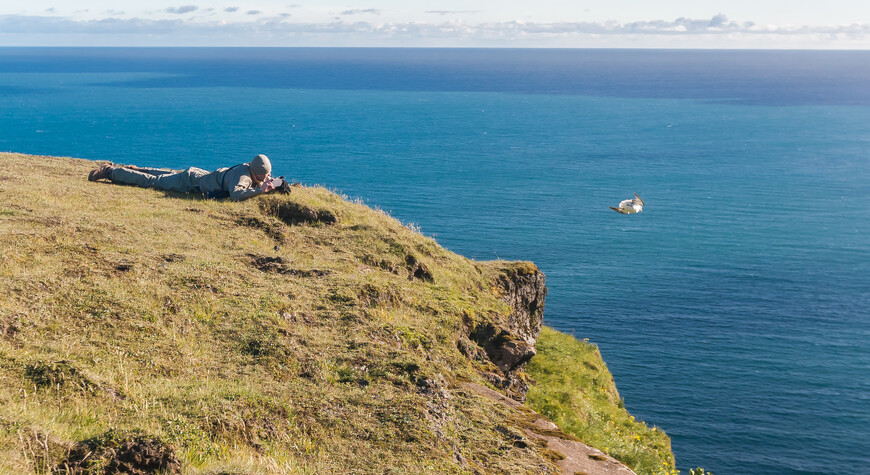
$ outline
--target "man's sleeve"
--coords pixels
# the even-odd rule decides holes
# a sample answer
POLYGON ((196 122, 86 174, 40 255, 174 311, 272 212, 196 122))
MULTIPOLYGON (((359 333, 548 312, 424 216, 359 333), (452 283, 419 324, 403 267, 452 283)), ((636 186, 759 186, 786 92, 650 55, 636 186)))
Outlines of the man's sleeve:
POLYGON ((259 195, 263 193, 262 189, 253 187, 253 181, 247 173, 243 173, 238 178, 230 191, 230 199, 233 201, 242 201, 259 195))

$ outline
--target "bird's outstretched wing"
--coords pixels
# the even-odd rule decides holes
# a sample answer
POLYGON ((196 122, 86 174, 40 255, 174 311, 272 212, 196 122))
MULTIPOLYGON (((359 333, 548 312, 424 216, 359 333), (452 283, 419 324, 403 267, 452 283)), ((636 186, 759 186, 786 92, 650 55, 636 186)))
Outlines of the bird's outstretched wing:
POLYGON ((628 212, 620 208, 612 207, 608 207, 611 209, 621 214, 628 214, 628 212))
POLYGON ((641 198, 635 193, 634 194, 635 198, 640 202, 641 206, 645 206, 645 204, 641 198))

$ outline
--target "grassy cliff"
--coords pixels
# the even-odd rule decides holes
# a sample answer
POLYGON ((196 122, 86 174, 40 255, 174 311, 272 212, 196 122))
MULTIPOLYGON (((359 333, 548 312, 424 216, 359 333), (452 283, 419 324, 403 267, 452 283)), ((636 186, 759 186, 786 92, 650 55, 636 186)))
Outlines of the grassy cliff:
MULTIPOLYGON (((243 202, 214 201, 86 180, 93 161, 0 153, 0 409, 0 473, 351 473, 562 473, 561 455, 533 436, 529 405, 561 426, 547 435, 587 442, 625 462, 638 473, 669 473, 674 469, 667 436, 632 419, 623 409, 610 375, 594 347, 545 328, 530 363, 505 371, 487 357, 494 337, 479 337, 474 329, 505 328, 513 313, 502 284, 508 276, 539 274, 533 263, 475 262, 455 254, 385 214, 317 187, 296 187, 290 195, 270 195, 243 202), (528 407, 506 404, 473 389, 486 386, 521 399, 528 386, 528 407)), ((503 331, 500 345, 514 337, 503 331)))

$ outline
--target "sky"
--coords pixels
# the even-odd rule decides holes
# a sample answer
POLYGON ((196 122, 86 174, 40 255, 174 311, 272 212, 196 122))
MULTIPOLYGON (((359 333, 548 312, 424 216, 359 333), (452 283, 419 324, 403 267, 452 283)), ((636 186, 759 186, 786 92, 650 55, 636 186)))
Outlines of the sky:
POLYGON ((541 0, 518 2, 487 0, 325 0, 314 2, 303 0, 1 0, 0 5, 0 46, 358 46, 381 47, 532 47, 581 48, 870 49, 870 0, 633 0, 541 0))

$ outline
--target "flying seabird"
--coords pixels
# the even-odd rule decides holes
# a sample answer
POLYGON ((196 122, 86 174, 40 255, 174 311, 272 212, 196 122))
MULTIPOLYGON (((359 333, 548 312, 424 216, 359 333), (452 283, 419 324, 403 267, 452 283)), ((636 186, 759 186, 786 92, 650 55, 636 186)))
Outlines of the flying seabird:
POLYGON ((613 210, 622 214, 632 214, 641 212, 643 209, 644 203, 640 197, 634 192, 634 199, 624 200, 620 202, 618 207, 609 207, 613 210))

